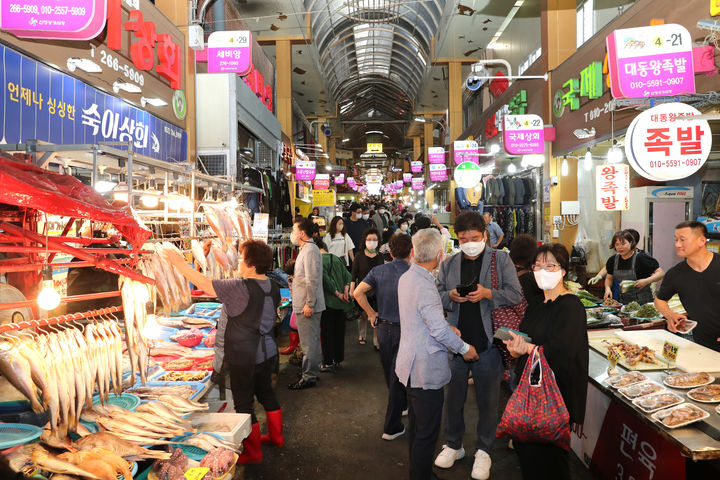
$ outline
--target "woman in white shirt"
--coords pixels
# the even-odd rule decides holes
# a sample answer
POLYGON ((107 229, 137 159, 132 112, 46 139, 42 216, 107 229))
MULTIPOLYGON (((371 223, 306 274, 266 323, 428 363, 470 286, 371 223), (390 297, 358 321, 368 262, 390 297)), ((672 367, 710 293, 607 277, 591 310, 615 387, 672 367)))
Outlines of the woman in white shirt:
POLYGON ((343 219, 341 216, 337 216, 332 219, 325 241, 328 247, 328 253, 335 255, 344 260, 346 266, 349 266, 351 261, 354 261, 354 257, 353 250, 355 246, 350 236, 346 233, 343 219))

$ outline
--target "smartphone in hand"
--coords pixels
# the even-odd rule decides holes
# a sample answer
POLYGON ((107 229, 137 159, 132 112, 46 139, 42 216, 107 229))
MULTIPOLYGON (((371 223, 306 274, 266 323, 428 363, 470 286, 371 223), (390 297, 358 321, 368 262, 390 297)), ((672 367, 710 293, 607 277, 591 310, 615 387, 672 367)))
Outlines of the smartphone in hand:
POLYGON ((527 334, 511 329, 504 327, 500 327, 495 333, 493 337, 503 341, 508 340, 512 340, 511 332, 517 335, 524 337, 526 342, 531 343, 531 338, 527 334))
POLYGON ((469 294, 477 290, 477 283, 470 283, 472 284, 462 285, 457 285, 456 288, 457 291, 459 296, 464 297, 465 297, 469 294))

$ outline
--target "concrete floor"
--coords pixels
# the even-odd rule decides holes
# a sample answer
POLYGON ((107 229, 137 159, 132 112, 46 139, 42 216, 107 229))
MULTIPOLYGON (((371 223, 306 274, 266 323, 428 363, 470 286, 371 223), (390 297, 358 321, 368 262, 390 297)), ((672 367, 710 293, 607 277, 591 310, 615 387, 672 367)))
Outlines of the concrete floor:
MULTIPOLYGON (((371 342, 363 346, 357 343, 355 322, 347 322, 346 359, 338 373, 323 373, 317 387, 300 391, 289 391, 286 386, 297 378, 299 367, 287 363, 287 356, 282 356, 276 391, 283 408, 286 446, 282 448, 263 447, 264 459, 261 465, 248 465, 241 476, 246 480, 347 480, 362 479, 385 480, 408 480, 408 445, 406 435, 391 442, 381 440, 387 393, 378 354, 374 350, 371 342)), ((496 440, 491 454, 493 462, 491 478, 506 480, 521 479, 517 456, 508 448, 506 440, 496 440)), ((474 457, 470 455, 459 461, 449 470, 435 469, 436 474, 442 479, 450 480, 469 479, 474 457)), ((469 389, 465 423, 471 431, 477 418, 473 390, 469 389)), ((575 456, 571 454, 573 479, 586 479, 593 478, 575 456)), ((264 415, 260 406, 256 404, 256 410, 264 429, 264 415)), ((465 445, 474 445, 474 435, 466 434, 465 445)), ((509 395, 509 391, 503 390, 503 406, 509 395)), ((438 452, 442 445, 442 433, 437 446, 438 452)), ((287 345, 286 336, 278 343, 287 345)))

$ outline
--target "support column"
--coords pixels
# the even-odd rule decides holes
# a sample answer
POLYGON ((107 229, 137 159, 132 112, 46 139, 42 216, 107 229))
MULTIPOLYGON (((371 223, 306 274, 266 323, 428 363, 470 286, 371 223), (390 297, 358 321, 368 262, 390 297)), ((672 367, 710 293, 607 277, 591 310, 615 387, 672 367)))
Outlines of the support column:
MULTIPOLYGON (((450 146, 452 149, 452 142, 458 140, 463 131, 462 118, 462 85, 464 81, 462 77, 462 65, 461 61, 451 61, 448 63, 449 79, 448 113, 449 135, 450 146)), ((449 183, 450 187, 448 192, 448 196, 451 206, 451 221, 454 221, 456 213, 455 210, 455 189, 457 186, 452 178, 449 183)), ((453 164, 452 156, 449 154, 446 165, 451 168, 453 164)))
POLYGON ((291 139, 293 138, 292 121, 292 75, 291 40, 279 40, 275 43, 276 47, 276 110, 278 121, 280 122, 282 132, 291 139))

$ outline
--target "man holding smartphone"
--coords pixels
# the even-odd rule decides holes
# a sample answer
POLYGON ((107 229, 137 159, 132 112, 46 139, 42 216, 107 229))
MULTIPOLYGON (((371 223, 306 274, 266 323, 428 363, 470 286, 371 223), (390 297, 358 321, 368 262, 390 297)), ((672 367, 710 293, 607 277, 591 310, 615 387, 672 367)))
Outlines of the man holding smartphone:
POLYGON ((472 372, 478 409, 477 445, 471 478, 483 480, 489 478, 491 463, 489 452, 495 438, 500 386, 504 368, 500 352, 493 343, 492 312, 495 308, 519 304, 523 295, 514 265, 508 254, 485 246, 486 223, 481 214, 475 211, 467 211, 457 216, 454 226, 462 252, 449 258, 441 264, 437 285, 450 325, 459 328, 463 341, 475 347, 479 357, 478 362, 468 363, 457 355, 450 362, 452 377, 447 391, 446 412, 445 445, 435 461, 435 465, 441 468, 449 468, 466 455, 461 441, 465 428, 463 411, 467 392, 469 372, 472 372), (495 260, 499 286, 497 290, 491 288, 493 255, 495 260))

